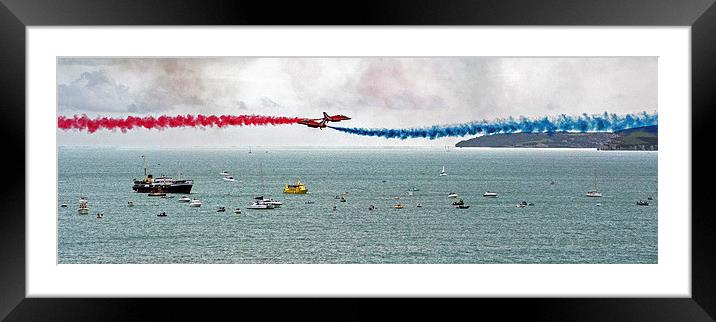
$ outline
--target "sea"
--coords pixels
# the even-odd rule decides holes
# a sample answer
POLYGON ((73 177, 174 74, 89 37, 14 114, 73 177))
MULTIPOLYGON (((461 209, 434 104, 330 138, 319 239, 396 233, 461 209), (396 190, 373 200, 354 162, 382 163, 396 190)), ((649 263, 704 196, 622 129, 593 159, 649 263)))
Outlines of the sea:
POLYGON ((163 148, 58 147, 58 264, 85 263, 100 264, 173 263, 230 264, 250 263, 275 264, 558 264, 588 263, 658 264, 658 238, 657 151, 601 151, 585 149, 398 147, 301 147, 163 148), (152 197, 132 190, 133 179, 144 179, 144 159, 149 173, 194 180, 194 185, 188 197, 201 199, 202 207, 192 207, 178 201, 182 194, 170 194, 173 198, 152 197), (253 210, 247 208, 258 195, 280 200, 284 205, 272 210, 253 210), (305 183, 310 193, 303 195, 283 194, 285 184, 305 183), (89 199, 90 214, 82 215, 76 211, 80 196, 89 199), (604 196, 600 198, 586 197, 586 192, 596 187, 604 196), (457 210, 451 203, 460 199, 470 208, 457 210), (221 171, 228 171, 237 181, 223 181, 221 171), (482 197, 486 191, 498 192, 498 198, 482 197), (649 201, 649 206, 636 205, 639 200, 649 201), (450 191, 458 194, 457 198, 448 198, 450 191), (444 166, 447 176, 438 176, 444 166), (523 200, 529 206, 517 207, 523 200), (126 206, 131 199, 135 207, 126 206))

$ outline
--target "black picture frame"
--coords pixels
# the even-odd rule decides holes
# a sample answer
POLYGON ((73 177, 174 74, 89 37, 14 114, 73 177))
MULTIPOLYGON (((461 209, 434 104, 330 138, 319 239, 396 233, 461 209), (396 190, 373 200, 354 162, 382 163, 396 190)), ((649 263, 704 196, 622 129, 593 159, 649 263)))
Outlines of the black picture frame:
POLYGON ((670 1, 666 0, 566 0, 414 1, 309 2, 301 1, 278 3, 267 1, 204 1, 135 0, 115 1, 69 0, 0 0, 0 108, 2 112, 3 150, 5 154, 4 179, 0 218, 0 316, 9 321, 47 320, 64 321, 133 320, 170 320, 196 317, 204 320, 238 315, 255 314, 269 320, 302 318, 341 320, 388 318, 434 317, 443 320, 467 317, 488 317, 495 313, 502 318, 526 318, 539 320, 602 321, 622 320, 629 321, 713 321, 716 315, 716 219, 704 206, 711 189, 696 189, 699 183, 712 182, 713 174, 704 155, 709 142, 708 124, 713 118, 716 99, 716 7, 713 0, 670 1), (691 26, 692 124, 692 174, 692 214, 669 214, 692 217, 691 298, 619 298, 387 299, 210 299, 25 298, 25 175, 25 149, 28 144, 25 135, 25 26, 86 26, 104 26, 151 25, 471 25, 574 26, 691 26))

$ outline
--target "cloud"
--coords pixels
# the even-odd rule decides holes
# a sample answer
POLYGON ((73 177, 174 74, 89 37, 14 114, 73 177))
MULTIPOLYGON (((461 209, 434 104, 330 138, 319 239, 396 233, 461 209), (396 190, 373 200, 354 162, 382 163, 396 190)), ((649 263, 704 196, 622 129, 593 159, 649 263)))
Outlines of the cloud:
POLYGON ((91 72, 84 72, 75 80, 68 84, 60 84, 58 87, 58 98, 60 110, 89 111, 116 112, 126 111, 131 106, 135 104, 129 93, 129 89, 126 85, 120 84, 110 77, 104 69, 91 72))

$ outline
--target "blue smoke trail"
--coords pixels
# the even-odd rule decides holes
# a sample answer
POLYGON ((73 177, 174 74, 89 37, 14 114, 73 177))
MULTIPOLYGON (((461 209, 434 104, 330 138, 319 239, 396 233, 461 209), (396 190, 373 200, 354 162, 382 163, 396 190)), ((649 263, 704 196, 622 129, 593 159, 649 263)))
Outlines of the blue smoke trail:
POLYGON ((413 138, 424 138, 435 139, 445 137, 459 137, 469 135, 488 135, 502 133, 516 133, 520 132, 535 133, 580 132, 611 132, 633 128, 657 125, 658 114, 649 114, 645 112, 637 114, 627 114, 622 116, 605 113, 601 115, 594 115, 568 116, 564 114, 553 118, 548 117, 533 119, 522 117, 518 119, 511 118, 492 122, 485 121, 448 125, 437 125, 421 128, 393 129, 380 129, 329 127, 342 132, 359 135, 381 137, 389 139, 394 138, 404 139, 413 138))

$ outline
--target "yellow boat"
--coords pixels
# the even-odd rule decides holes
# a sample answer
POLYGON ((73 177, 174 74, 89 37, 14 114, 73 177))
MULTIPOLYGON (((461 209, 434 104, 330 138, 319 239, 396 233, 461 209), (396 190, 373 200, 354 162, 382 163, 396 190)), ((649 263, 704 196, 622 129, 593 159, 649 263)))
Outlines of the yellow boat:
POLYGON ((395 204, 397 205, 392 206, 397 209, 401 209, 405 207, 404 206, 400 204, 395 204))
POLYGON ((299 181, 297 181, 296 184, 292 185, 287 184, 284 188, 284 193, 293 194, 306 194, 308 191, 305 185, 303 184, 299 181))

